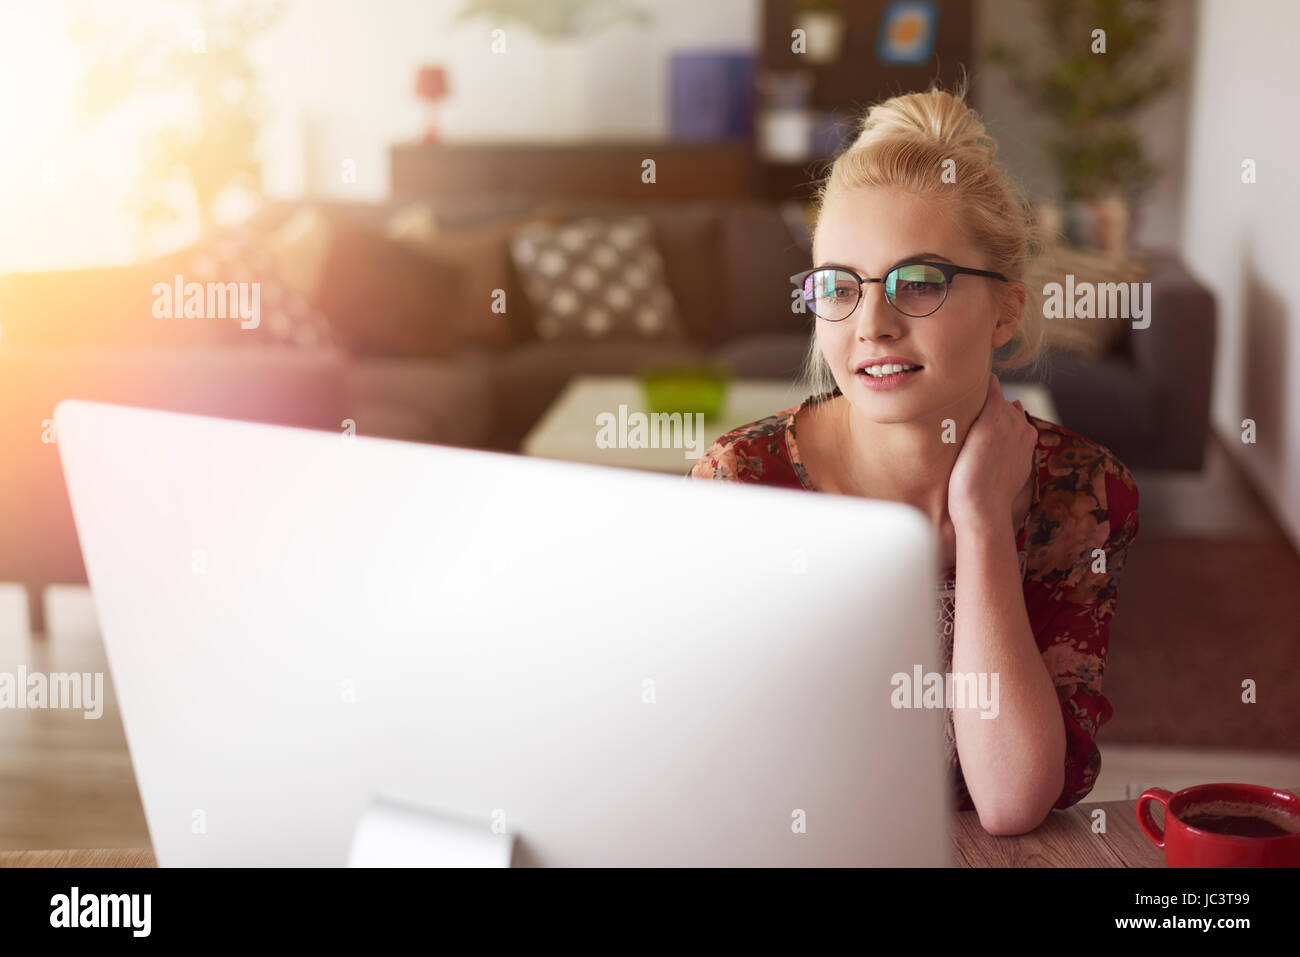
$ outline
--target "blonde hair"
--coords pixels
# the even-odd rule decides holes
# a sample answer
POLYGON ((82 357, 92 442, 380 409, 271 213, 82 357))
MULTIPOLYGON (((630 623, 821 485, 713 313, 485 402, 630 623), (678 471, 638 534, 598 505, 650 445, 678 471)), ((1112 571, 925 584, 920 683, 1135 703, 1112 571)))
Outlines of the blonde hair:
MULTIPOLYGON (((1005 358, 995 363, 996 368, 1013 369, 1037 364, 1042 354, 1045 329, 1039 284, 1027 281, 1032 266, 1043 249, 1043 237, 1033 209, 1022 189, 995 159, 997 147, 977 113, 965 103, 964 83, 954 94, 937 89, 892 97, 867 109, 855 142, 834 159, 826 176, 817 185, 812 204, 812 222, 817 223, 828 197, 838 192, 870 187, 886 187, 951 204, 974 243, 988 255, 987 263, 962 264, 992 269, 1012 280, 1027 283, 1027 299, 1005 358)), ((829 391, 837 385, 818 345, 815 327, 801 373, 805 384, 814 394, 829 391)))

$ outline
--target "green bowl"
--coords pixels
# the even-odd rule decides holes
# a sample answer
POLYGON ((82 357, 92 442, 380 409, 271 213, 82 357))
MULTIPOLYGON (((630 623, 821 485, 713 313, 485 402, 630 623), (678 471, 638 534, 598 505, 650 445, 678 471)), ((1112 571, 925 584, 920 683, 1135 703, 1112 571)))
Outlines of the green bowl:
POLYGON ((716 417, 724 409, 732 373, 730 367, 715 363, 702 363, 670 366, 660 365, 644 366, 640 372, 641 384, 649 410, 653 413, 676 414, 691 414, 702 413, 707 420, 716 417))

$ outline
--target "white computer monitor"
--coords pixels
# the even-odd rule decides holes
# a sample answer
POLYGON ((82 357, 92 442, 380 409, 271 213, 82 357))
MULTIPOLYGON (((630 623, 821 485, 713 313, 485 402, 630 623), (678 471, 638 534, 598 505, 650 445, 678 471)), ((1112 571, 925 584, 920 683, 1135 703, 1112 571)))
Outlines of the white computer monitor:
POLYGON ((891 676, 940 666, 935 624, 936 541, 921 512, 898 504, 685 478, 69 400, 56 409, 58 445, 154 852, 161 865, 345 865, 366 809, 393 802, 512 836, 514 865, 942 865, 948 863, 948 782, 942 756, 943 711, 893 707, 891 676))

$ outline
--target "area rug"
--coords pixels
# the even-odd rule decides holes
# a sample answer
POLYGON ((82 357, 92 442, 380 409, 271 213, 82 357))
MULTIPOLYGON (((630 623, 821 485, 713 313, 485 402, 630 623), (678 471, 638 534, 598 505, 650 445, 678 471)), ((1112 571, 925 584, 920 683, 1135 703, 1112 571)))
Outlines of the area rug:
POLYGON ((1132 547, 1120 585, 1103 685, 1115 711, 1100 733, 1101 742, 1177 747, 1232 748, 1300 752, 1300 559, 1285 540, 1271 542, 1139 535, 1132 547), (1256 703, 1243 703, 1243 683, 1250 678, 1255 684, 1256 703))

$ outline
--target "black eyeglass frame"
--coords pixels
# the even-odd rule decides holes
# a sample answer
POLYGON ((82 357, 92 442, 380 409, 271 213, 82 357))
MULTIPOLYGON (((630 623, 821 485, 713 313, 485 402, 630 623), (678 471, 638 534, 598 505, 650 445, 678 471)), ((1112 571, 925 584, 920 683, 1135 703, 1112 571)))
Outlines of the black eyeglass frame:
MULTIPOLYGON (((791 282, 803 293, 807 278, 817 272, 831 270, 848 273, 858 284, 859 299, 855 301, 851 310, 841 319, 831 319, 818 315, 810 303, 808 307, 816 317, 829 322, 841 322, 853 315, 862 297, 862 286, 867 283, 885 283, 891 274, 904 267, 921 265, 935 268, 942 272, 945 278, 943 299, 929 312, 916 316, 905 312, 886 294, 886 301, 901 314, 914 318, 923 318, 936 312, 945 302, 954 277, 960 274, 975 275, 1010 282, 1008 278, 998 272, 929 261, 916 260, 903 262, 894 266, 879 278, 864 278, 848 267, 835 265, 822 266, 803 271, 790 277, 791 282)), ((808 299, 804 295, 804 301, 808 304, 808 299)))

